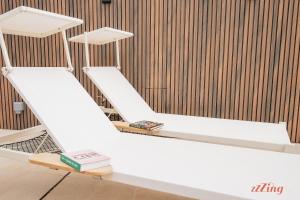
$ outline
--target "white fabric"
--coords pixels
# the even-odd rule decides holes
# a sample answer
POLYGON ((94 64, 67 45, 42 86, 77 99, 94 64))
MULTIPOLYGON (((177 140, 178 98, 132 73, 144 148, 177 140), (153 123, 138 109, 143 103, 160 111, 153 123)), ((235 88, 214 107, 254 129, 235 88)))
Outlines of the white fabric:
POLYGON ((129 122, 135 122, 144 119, 152 118, 156 116, 156 114, 149 106, 133 87, 117 68, 113 67, 92 67, 85 70, 85 71, 88 76, 92 81, 101 91, 105 97, 109 101, 122 117, 125 120, 129 122))
MULTIPOLYGON (((128 32, 108 27, 104 27, 86 33, 87 35, 87 43, 90 44, 95 44, 99 45, 100 44, 104 44, 116 41, 123 39, 128 38, 133 36, 133 33, 128 32)), ((84 33, 73 37, 69 39, 70 42, 85 43, 84 34, 84 33)))
POLYGON ((84 22, 80 19, 74 18, 62 15, 41 10, 23 6, 21 6, 0 15, 0 28, 3 33, 10 34, 20 35, 25 36, 40 37, 44 37, 52 34, 57 33, 72 27, 82 24, 84 22))
POLYGON ((284 125, 267 123, 256 122, 236 120, 229 120, 213 118, 178 115, 159 113, 149 120, 157 121, 165 123, 160 132, 161 136, 170 136, 179 138, 183 138, 218 144, 222 144, 254 148, 278 151, 284 151, 285 146, 291 145, 289 137, 284 125))
POLYGON ((73 75, 64 68, 39 68, 17 67, 6 76, 40 121, 44 124, 51 135, 65 151, 72 151, 84 149, 93 149, 111 157, 114 173, 109 179, 134 185, 204 200, 219 199, 261 199, 265 200, 288 199, 297 199, 300 195, 299 185, 300 181, 300 156, 275 152, 233 147, 181 140, 123 133, 118 132, 98 106, 79 83, 73 75), (252 186, 262 182, 271 182, 285 188, 281 195, 274 193, 251 193, 252 186))
POLYGON ((141 120, 150 120, 162 122, 165 124, 160 132, 160 135, 201 141, 213 143, 224 144, 256 148, 266 149, 279 151, 283 151, 285 145, 291 145, 285 126, 281 124, 277 124, 223 119, 201 117, 166 114, 154 112, 118 69, 114 67, 91 67, 84 71, 92 81, 100 90, 122 117, 125 120, 129 122, 135 122, 141 120))

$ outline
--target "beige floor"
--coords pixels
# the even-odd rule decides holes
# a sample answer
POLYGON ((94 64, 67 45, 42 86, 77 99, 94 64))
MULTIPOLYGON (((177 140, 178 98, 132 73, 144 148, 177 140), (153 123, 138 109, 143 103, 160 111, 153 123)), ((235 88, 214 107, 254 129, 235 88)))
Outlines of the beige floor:
MULTIPOLYGON (((135 187, 106 181, 101 181, 97 178, 85 176, 78 174, 71 174, 48 195, 45 199, 48 200, 104 200, 181 200, 186 198, 176 196, 135 187)), ((0 200, 37 200, 62 177, 66 173, 62 171, 57 171, 33 165, 28 163, 1 157, 0 158, 0 200)))
POLYGON ((1 129, 0 130, 0 137, 12 134, 18 131, 15 130, 1 129))

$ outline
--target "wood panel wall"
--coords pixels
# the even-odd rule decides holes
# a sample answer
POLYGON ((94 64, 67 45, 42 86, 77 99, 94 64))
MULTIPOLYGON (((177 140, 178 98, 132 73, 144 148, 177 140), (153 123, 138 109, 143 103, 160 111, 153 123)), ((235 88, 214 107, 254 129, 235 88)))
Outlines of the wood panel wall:
MULTIPOLYGON (((300 114, 299 110, 300 88, 299 46, 300 42, 300 5, 299 0, 112 0, 112 4, 106 6, 98 0, 1 0, 0 11, 2 13, 21 5, 25 5, 84 19, 85 24, 68 31, 66 35, 71 36, 100 27, 109 26, 132 32, 136 36, 121 43, 121 57, 122 71, 129 80, 155 111, 221 118, 271 122, 283 121, 287 122, 290 137, 292 142, 300 142, 300 114)), ((15 36, 5 36, 13 65, 20 66, 63 66, 67 64, 63 54, 62 40, 59 34, 45 39, 24 38, 15 36)), ((0 128, 13 128, 18 129, 35 125, 39 123, 28 109, 22 115, 15 115, 12 110, 12 102, 21 99, 2 75, 0 81, 0 128)), ((100 105, 103 100, 98 91, 82 72, 81 68, 84 63, 82 44, 70 44, 72 56, 72 61, 76 68, 75 72, 76 76, 100 105)), ((91 46, 91 65, 114 65, 114 48, 111 44, 101 47, 91 46)), ((2 56, 0 61, 3 66, 2 56)))

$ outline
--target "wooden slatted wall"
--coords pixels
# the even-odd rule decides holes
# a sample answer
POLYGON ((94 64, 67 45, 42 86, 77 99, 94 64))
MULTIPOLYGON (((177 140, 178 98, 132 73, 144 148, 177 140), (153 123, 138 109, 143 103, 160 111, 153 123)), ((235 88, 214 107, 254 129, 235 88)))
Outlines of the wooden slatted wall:
MULTIPOLYGON (((112 4, 106 6, 98 0, 1 0, 0 11, 2 13, 21 5, 25 5, 85 19, 85 24, 67 32, 68 37, 100 27, 109 26, 133 32, 136 37, 121 42, 121 55, 122 71, 139 92, 156 111, 162 112, 233 119, 273 122, 285 121, 288 125, 288 131, 293 142, 300 142, 300 114, 299 110, 300 88, 299 46, 300 42, 300 0, 112 0, 112 4)), ((62 40, 59 34, 45 39, 25 38, 14 36, 5 37, 13 65, 22 66, 62 66, 67 64, 63 54, 62 40)), ((19 116, 15 115, 12 110, 12 101, 17 101, 21 99, 1 75, 0 82, 0 128, 24 128, 39 123, 29 110, 19 116)), ((81 82, 99 104, 103 101, 101 95, 82 72, 80 67, 84 64, 82 44, 70 44, 73 62, 76 67, 75 74, 81 82)), ((103 47, 91 46, 91 65, 114 65, 114 48, 110 45, 103 47)))

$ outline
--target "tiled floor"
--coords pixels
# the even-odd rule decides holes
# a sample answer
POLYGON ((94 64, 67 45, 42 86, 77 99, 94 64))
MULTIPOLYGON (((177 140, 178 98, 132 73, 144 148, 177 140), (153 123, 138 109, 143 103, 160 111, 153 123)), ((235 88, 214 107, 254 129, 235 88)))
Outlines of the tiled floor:
MULTIPOLYGON (((50 193, 46 196, 45 200, 114 200, 182 200, 186 198, 164 193, 162 193, 135 187, 106 181, 101 181, 97 178, 76 174, 71 174, 50 193)), ((57 182, 64 176, 65 172, 53 170, 33 165, 28 163, 1 157, 0 158, 0 200, 37 200, 44 194, 57 182)))

